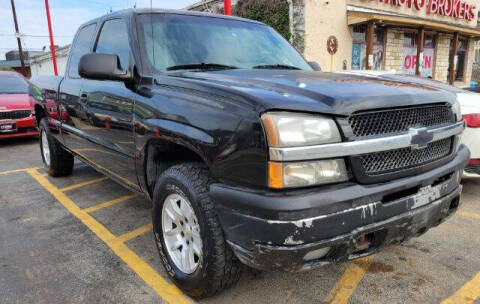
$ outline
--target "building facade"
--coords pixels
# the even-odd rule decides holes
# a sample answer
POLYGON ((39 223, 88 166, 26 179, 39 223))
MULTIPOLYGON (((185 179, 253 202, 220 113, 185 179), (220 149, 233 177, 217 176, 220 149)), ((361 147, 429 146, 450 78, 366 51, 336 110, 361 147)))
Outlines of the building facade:
POLYGON ((43 54, 43 51, 37 51, 25 50, 23 51, 24 63, 25 66, 23 70, 21 63, 20 55, 18 50, 13 50, 5 53, 5 60, 0 60, 0 70, 8 70, 10 69, 19 73, 23 75, 24 77, 29 78, 31 77, 31 71, 30 64, 31 58, 38 55, 43 54))
POLYGON ((478 11, 478 0, 302 0, 297 4, 303 9, 305 46, 304 53, 309 60, 316 60, 329 71, 348 69, 394 70, 403 73, 423 76, 462 87, 470 85, 473 63, 475 59, 475 47, 480 31, 477 27, 478 11), (332 35, 336 37, 338 42, 338 51, 333 55, 329 54, 326 47, 327 39, 332 35))
MULTIPOLYGON (((475 60, 475 47, 480 34, 480 30, 477 26, 478 14, 478 0, 286 0, 290 6, 290 27, 293 44, 302 52, 307 60, 318 62, 325 71, 372 69, 373 70, 393 70, 397 72, 423 76, 462 87, 469 86, 472 78, 472 67, 475 60), (336 41, 336 52, 328 52, 327 41, 336 41)), ((194 5, 187 9, 203 10, 214 7, 218 11, 223 1, 219 0, 207 0, 194 5)))
MULTIPOLYGON (((37 56, 31 58, 30 65, 31 73, 32 77, 37 76, 54 75, 54 70, 53 66, 52 55, 50 51, 37 56)), ((55 55, 56 53, 57 66, 57 70, 59 75, 64 75, 66 67, 70 45, 56 48, 55 55)))

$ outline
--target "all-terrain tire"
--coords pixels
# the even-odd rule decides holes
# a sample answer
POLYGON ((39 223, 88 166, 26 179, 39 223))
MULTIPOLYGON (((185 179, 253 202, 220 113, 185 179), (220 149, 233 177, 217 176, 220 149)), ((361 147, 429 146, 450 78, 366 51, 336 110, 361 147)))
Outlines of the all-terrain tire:
POLYGON ((220 291, 229 287, 238 281, 242 266, 226 242, 212 201, 209 195, 209 186, 211 182, 207 168, 202 163, 183 163, 169 168, 159 177, 155 187, 153 198, 153 226, 157 247, 163 264, 169 275, 176 285, 191 297, 199 299, 209 297, 220 291), (198 220, 202 242, 203 256, 200 260, 198 268, 191 274, 184 273, 176 266, 165 247, 165 242, 162 231, 162 208, 166 198, 172 194, 178 194, 187 198, 198 220))
POLYGON ((43 162, 48 174, 53 177, 67 176, 71 174, 73 169, 74 163, 74 156, 62 146, 52 134, 48 126, 47 121, 44 117, 40 122, 39 126, 40 136, 40 148, 43 162), (44 145, 48 145, 48 153, 45 153, 44 145))

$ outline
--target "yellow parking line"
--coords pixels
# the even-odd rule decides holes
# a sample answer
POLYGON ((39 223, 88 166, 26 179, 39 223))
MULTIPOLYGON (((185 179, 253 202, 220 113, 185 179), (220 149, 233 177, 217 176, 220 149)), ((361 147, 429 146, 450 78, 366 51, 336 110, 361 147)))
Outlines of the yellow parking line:
POLYGON ((83 210, 78 207, 66 194, 52 184, 35 169, 28 169, 27 172, 42 186, 52 195, 71 213, 76 217, 93 232, 121 259, 147 284, 156 291, 159 296, 169 303, 192 303, 192 301, 186 296, 174 285, 169 283, 141 258, 123 243, 118 241, 116 237, 104 226, 83 210))
POLYGON ((27 168, 11 170, 5 171, 1 171, 0 174, 1 175, 11 174, 12 173, 25 172, 30 169, 40 169, 37 167, 33 168, 27 168))
POLYGON ((475 219, 480 219, 480 214, 476 213, 474 213, 462 210, 458 210, 457 213, 458 214, 463 216, 468 217, 475 219))
POLYGON ((340 304, 347 303, 349 299, 366 273, 375 256, 371 255, 355 261, 347 268, 342 276, 327 296, 326 301, 330 303, 340 304))
POLYGON ((475 300, 480 298, 480 273, 478 273, 472 280, 468 282, 464 285, 454 294, 450 297, 443 301, 442 300, 442 304, 454 304, 469 303, 473 303, 475 300))
POLYGON ((107 179, 107 177, 102 177, 96 179, 80 183, 75 184, 70 186, 59 189, 60 191, 64 192, 82 187, 92 184, 94 184, 103 181, 107 179))
POLYGON ((88 213, 94 212, 104 208, 112 206, 128 200, 132 198, 137 196, 136 192, 131 194, 127 195, 111 200, 107 201, 103 203, 98 204, 88 208, 82 210, 88 213))
POLYGON ((117 241, 124 242, 125 242, 139 236, 152 230, 154 228, 153 227, 152 223, 149 223, 149 224, 142 226, 130 232, 126 233, 122 235, 117 238, 117 241))

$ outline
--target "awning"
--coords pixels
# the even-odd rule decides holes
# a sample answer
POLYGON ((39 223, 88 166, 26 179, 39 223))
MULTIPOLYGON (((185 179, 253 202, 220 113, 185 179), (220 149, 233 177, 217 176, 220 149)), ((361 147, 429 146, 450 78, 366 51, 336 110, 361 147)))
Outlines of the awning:
POLYGON ((464 35, 475 37, 480 37, 480 29, 468 27, 464 27, 451 23, 435 21, 428 19, 390 12, 347 5, 347 11, 348 25, 352 25, 364 23, 370 21, 385 22, 383 23, 402 26, 400 25, 421 26, 431 29, 446 32, 458 32, 464 35))

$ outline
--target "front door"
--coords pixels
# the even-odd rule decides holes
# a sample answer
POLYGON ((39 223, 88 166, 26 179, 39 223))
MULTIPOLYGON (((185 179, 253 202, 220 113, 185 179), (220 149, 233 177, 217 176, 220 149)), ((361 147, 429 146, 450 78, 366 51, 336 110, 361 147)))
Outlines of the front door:
MULTIPOLYGON (((125 184, 137 190, 139 189, 135 168, 135 148, 133 128, 133 103, 135 96, 135 91, 122 81, 94 80, 85 79, 82 86, 81 95, 81 102, 84 110, 85 124, 82 129, 95 144, 90 147, 75 151, 95 165, 125 184)), ((119 57, 121 69, 126 70, 130 65, 130 51, 127 28, 123 19, 112 19, 104 22, 97 38, 97 42, 93 52, 107 54, 114 54, 119 57)))

